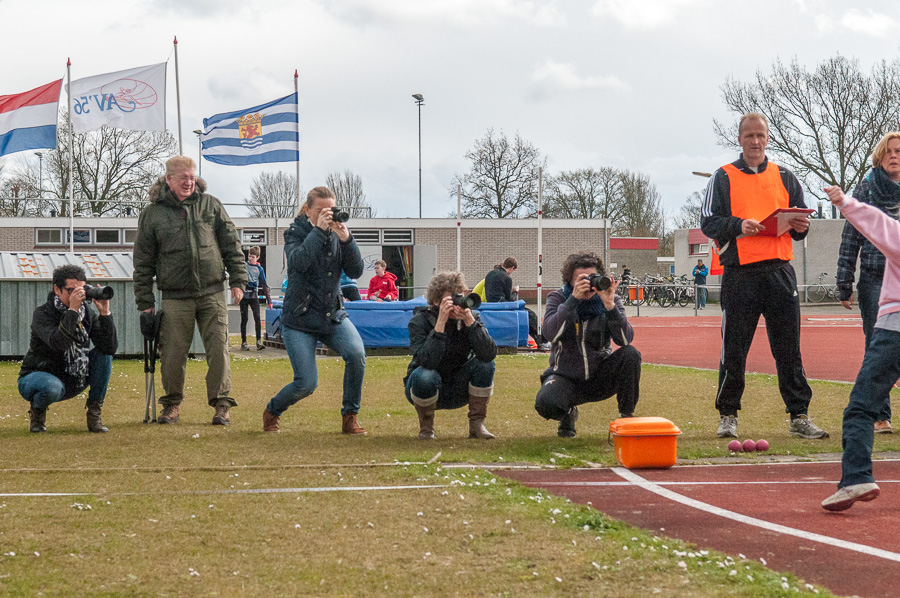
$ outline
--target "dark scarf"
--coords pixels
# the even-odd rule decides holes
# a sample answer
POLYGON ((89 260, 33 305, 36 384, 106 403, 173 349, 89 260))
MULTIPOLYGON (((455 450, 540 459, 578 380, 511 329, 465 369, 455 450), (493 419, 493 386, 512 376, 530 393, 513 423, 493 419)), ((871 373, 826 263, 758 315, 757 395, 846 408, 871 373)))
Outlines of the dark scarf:
MULTIPOLYGON (((587 320, 605 313, 606 309, 601 299, 598 295, 594 294, 590 299, 581 301, 577 307, 576 312, 581 320, 587 320)), ((574 290, 571 284, 566 283, 562 289, 562 293, 567 300, 574 290)))
MULTIPOLYGON (((78 321, 74 335, 60 326, 60 331, 72 342, 65 353, 66 373, 73 377, 77 382, 77 386, 82 387, 86 385, 89 362, 88 357, 89 337, 84 325, 84 320, 87 315, 86 305, 82 303, 78 312, 78 321)), ((65 313, 69 308, 62 303, 58 296, 54 296, 54 308, 61 313, 65 313)))
POLYGON ((868 176, 871 186, 871 204, 897 219, 900 211, 900 184, 891 180, 883 168, 878 167, 873 169, 868 176))

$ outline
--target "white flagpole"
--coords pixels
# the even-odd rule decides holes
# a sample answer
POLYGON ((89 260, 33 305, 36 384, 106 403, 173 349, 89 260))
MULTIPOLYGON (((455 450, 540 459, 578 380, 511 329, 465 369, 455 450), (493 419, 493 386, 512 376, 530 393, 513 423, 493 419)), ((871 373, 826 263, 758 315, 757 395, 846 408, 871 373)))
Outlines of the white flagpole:
MULTIPOLYGON (((543 196, 542 175, 542 167, 539 167, 537 224, 538 222, 537 248, 538 260, 537 283, 537 328, 538 336, 541 337, 542 321, 543 320, 541 307, 542 305, 542 200, 543 196)), ((539 340, 535 339, 536 343, 539 340)))
POLYGON ((67 60, 67 76, 68 82, 67 105, 67 116, 69 148, 69 183, 68 187, 69 199, 69 244, 70 252, 74 254, 74 221, 73 180, 74 176, 73 159, 74 154, 73 133, 71 121, 71 115, 73 107, 73 102, 71 86, 72 82, 71 77, 71 61, 69 57, 67 60))
POLYGON ((177 119, 178 121, 178 141, 179 155, 183 155, 182 132, 182 124, 180 104, 180 87, 178 61, 178 45, 177 36, 175 36, 173 41, 174 49, 175 70, 176 82, 177 119))
POLYGON ((458 182, 457 195, 458 202, 457 209, 457 261, 456 259, 457 267, 457 272, 461 272, 461 184, 458 182))
MULTIPOLYGON (((301 203, 300 192, 300 170, 299 153, 296 165, 296 209, 295 213, 299 213, 301 203)), ((296 106, 297 120, 296 126, 298 138, 298 148, 299 146, 299 109, 298 70, 295 68, 294 80, 295 92, 297 95, 297 102, 296 106)), ((277 230, 276 235, 277 237, 277 230)))

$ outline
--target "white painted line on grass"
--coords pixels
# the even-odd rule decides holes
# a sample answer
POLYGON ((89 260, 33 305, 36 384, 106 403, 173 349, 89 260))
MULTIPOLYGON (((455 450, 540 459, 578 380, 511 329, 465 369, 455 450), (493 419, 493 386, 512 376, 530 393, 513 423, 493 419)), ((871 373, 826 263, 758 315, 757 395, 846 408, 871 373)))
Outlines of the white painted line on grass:
MULTIPOLYGON (((661 486, 704 486, 747 485, 775 485, 818 484, 837 485, 839 480, 795 480, 791 481, 679 481, 649 482, 661 486)), ((582 487, 625 486, 633 485, 629 481, 585 481, 563 482, 534 482, 530 481, 527 483, 543 486, 575 486, 582 487)), ((900 480, 878 480, 878 484, 900 483, 900 480)))
POLYGON ((33 497, 98 496, 130 496, 153 495, 203 495, 226 494, 257 494, 290 493, 339 492, 356 491, 401 490, 446 488, 452 485, 440 485, 375 486, 343 487, 316 487, 282 488, 244 489, 208 490, 173 492, 166 491, 158 492, 112 492, 50 493, 0 493, 0 498, 33 497))
POLYGON ((789 527, 745 515, 724 509, 687 497, 666 489, 655 483, 651 482, 629 470, 619 467, 610 469, 622 478, 643 489, 683 505, 697 509, 704 512, 771 531, 857 552, 891 561, 900 562, 900 554, 889 551, 789 527))

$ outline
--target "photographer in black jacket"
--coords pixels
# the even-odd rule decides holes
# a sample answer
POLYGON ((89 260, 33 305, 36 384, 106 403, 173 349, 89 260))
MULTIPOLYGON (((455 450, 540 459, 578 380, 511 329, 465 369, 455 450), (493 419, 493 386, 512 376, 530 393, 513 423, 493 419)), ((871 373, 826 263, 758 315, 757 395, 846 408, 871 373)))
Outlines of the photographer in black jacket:
POLYGON ((444 272, 435 276, 429 284, 426 294, 429 306, 416 308, 408 325, 412 357, 404 383, 406 397, 416 408, 420 425, 419 439, 434 439, 434 415, 436 409, 456 409, 468 404, 469 438, 491 439, 495 437, 484 426, 488 402, 493 392, 493 380, 497 347, 477 313, 454 304, 453 296, 467 292, 462 274, 455 272, 444 272))
POLYGON ((30 404, 30 432, 45 432, 46 412, 49 405, 74 397, 90 387, 86 405, 88 431, 98 433, 108 432, 101 419, 101 412, 112 368, 112 357, 117 349, 117 336, 108 300, 93 299, 99 315, 90 306, 85 293, 85 272, 80 266, 66 265, 55 269, 53 273, 53 288, 46 302, 33 311, 30 347, 24 358, 18 381, 18 391, 30 404))

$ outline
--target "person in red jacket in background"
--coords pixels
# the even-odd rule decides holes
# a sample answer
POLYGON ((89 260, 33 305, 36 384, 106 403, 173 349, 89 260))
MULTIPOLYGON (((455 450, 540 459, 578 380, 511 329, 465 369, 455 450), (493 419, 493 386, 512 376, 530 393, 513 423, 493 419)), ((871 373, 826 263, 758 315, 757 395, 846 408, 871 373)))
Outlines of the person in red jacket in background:
POLYGON ((385 301, 394 301, 398 299, 399 293, 394 281, 398 278, 393 274, 386 271, 386 262, 380 259, 374 263, 375 274, 370 281, 367 296, 368 299, 380 302, 385 301))

